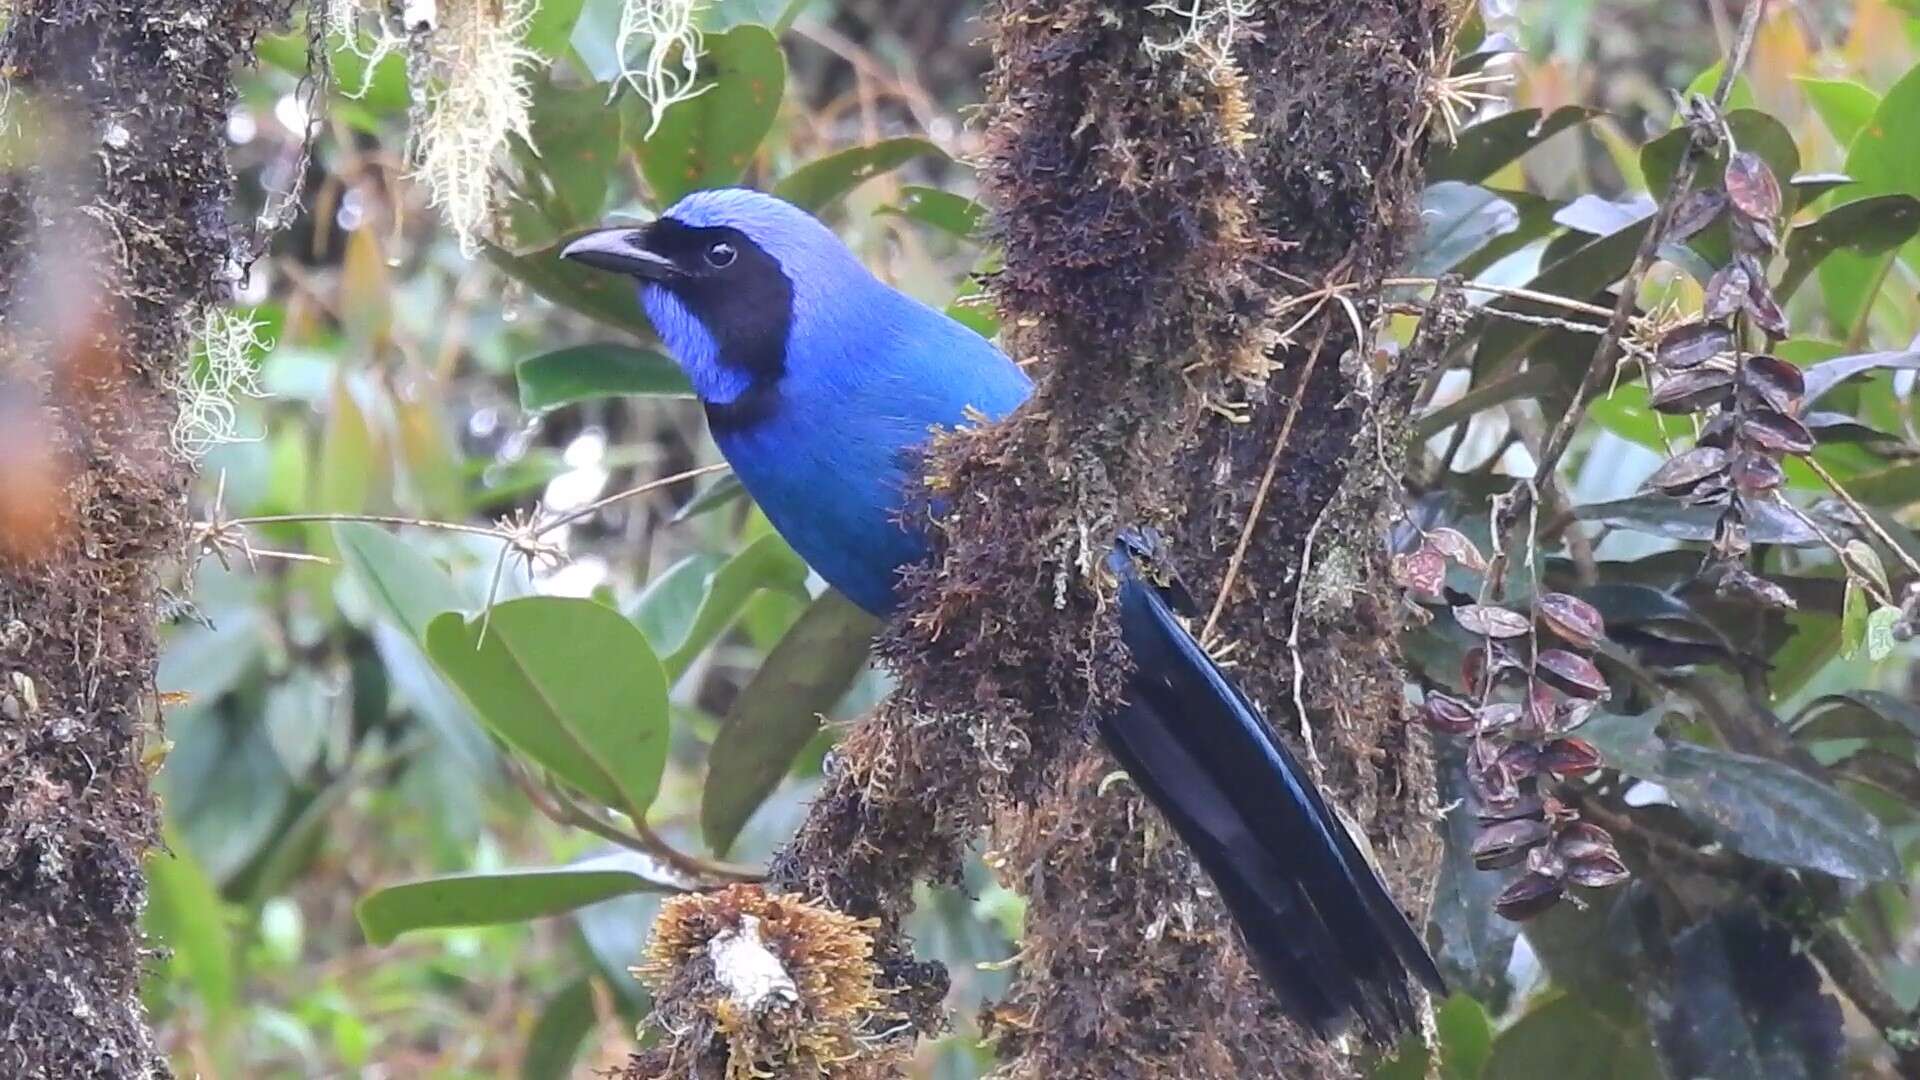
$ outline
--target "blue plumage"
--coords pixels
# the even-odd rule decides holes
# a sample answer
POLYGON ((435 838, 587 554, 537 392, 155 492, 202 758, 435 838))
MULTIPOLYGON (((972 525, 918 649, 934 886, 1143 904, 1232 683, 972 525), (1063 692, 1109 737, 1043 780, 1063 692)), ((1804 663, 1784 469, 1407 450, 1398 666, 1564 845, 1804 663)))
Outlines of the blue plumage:
MULTIPOLYGON (((879 281, 819 221, 777 198, 730 188, 691 194, 647 227, 592 232, 567 246, 566 257, 637 278, 649 317, 704 402, 716 443, 775 527, 824 578, 869 612, 886 615, 895 608, 898 571, 928 555, 923 530, 900 516, 929 432, 966 423, 971 410, 995 419, 1015 409, 1032 391, 1026 375, 993 345, 958 323, 879 281)), ((1296 1019, 1317 1030, 1330 1031, 1354 1015, 1383 1040, 1413 1023, 1408 972, 1438 990, 1442 981, 1417 936, 1309 778, 1249 702, 1194 641, 1171 608, 1178 599, 1149 584, 1138 563, 1156 558, 1157 540, 1131 531, 1117 542, 1109 564, 1120 580, 1121 635, 1136 661, 1125 706, 1099 722, 1102 739, 1166 816, 1219 888, 1258 968, 1296 1019)))

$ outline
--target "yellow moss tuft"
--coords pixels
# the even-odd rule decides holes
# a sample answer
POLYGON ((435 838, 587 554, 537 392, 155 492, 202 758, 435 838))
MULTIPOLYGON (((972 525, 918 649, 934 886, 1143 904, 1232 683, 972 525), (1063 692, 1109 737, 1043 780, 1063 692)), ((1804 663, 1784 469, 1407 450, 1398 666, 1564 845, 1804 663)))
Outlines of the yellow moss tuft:
POLYGON ((669 1009, 653 1019, 665 1029, 680 1034, 695 1026, 708 1026, 725 1042, 728 1080, 769 1077, 850 1076, 883 1066, 899 1051, 886 1037, 901 1018, 889 1008, 872 958, 875 921, 858 919, 790 895, 771 894, 757 885, 736 885, 720 891, 676 897, 663 904, 644 963, 633 971, 669 1009))

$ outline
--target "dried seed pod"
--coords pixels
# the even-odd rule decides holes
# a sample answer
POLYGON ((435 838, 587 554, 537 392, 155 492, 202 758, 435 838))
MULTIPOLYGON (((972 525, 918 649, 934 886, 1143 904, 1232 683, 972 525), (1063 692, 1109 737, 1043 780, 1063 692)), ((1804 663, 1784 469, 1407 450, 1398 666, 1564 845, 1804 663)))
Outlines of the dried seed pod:
POLYGON ((1518 793, 1515 798, 1496 808, 1479 802, 1475 812, 1477 820, 1482 826, 1524 818, 1533 819, 1545 819, 1543 799, 1537 793, 1518 793))
POLYGON ((1494 902, 1495 912, 1511 921, 1525 921, 1545 912, 1561 900, 1564 894, 1561 882, 1545 875, 1529 873, 1518 878, 1499 893, 1494 902))
POLYGON ((1715 557, 1721 563, 1728 563, 1745 557, 1752 548, 1745 522, 1738 512, 1730 512, 1722 516, 1715 524, 1715 536, 1711 547, 1715 557))
POLYGON ((1696 368, 1665 378, 1649 397, 1649 405, 1657 411, 1673 414, 1683 414, 1701 411, 1723 401, 1733 386, 1734 376, 1731 371, 1718 368, 1696 368))
POLYGON ((1784 485, 1786 480, 1784 469, 1778 461, 1764 453, 1744 452, 1735 456, 1730 467, 1730 477, 1736 489, 1746 495, 1757 495, 1776 490, 1784 485))
POLYGON ((1682 241, 1698 233, 1713 223, 1730 204, 1725 190, 1718 188, 1709 188, 1694 191, 1685 196, 1676 206, 1668 227, 1667 238, 1676 241, 1682 241))
POLYGON ((1736 417, 1728 412, 1715 415, 1706 421, 1696 441, 1696 446, 1729 449, 1732 445, 1736 417))
POLYGON ((1589 888, 1606 888, 1622 883, 1631 876, 1629 870, 1616 853, 1568 862, 1566 879, 1573 884, 1589 888))
POLYGON ((1536 659, 1536 671, 1540 678, 1567 694, 1586 699, 1603 700, 1610 696, 1608 685, 1596 666, 1586 658, 1566 650, 1550 649, 1541 652, 1536 659))
POLYGON ((1797 604, 1784 588, 1741 567, 1729 566, 1715 585, 1716 594, 1723 597, 1743 599, 1772 608, 1784 610, 1797 610, 1797 604))
POLYGON ((1703 481, 1725 472, 1728 466, 1729 454, 1720 448, 1700 446, 1688 451, 1669 460, 1647 478, 1644 487, 1671 495, 1680 495, 1690 490, 1703 481))
POLYGON ((1509 702, 1494 702, 1481 707, 1478 713, 1480 729, 1489 732, 1504 732, 1513 729, 1523 718, 1523 709, 1520 704, 1509 702))
POLYGON ((1705 297, 1702 314, 1705 319, 1716 322, 1727 320, 1740 311, 1748 302, 1750 279, 1746 270, 1739 261, 1735 261, 1717 270, 1709 279, 1705 287, 1705 297))
POLYGON ((1748 444, 1774 454, 1807 454, 1814 449, 1815 439, 1804 423, 1783 413, 1770 409, 1754 409, 1747 412, 1741 419, 1738 430, 1739 438, 1748 444))
POLYGON ((1797 413, 1805 391, 1804 372, 1795 365, 1770 355, 1756 354, 1746 358, 1741 367, 1737 380, 1740 388, 1766 407, 1788 414, 1797 413))
POLYGON ((1584 600, 1566 593, 1552 592, 1537 596, 1534 610, 1548 630, 1570 645, 1583 651, 1591 650, 1605 634, 1604 623, 1599 611, 1584 600))
POLYGON ((1735 336, 1730 328, 1715 323, 1703 322, 1692 322, 1675 327, 1663 336, 1656 349, 1655 360, 1663 367, 1675 371, 1693 368, 1735 348, 1735 336))
POLYGON ((1484 573, 1488 567, 1485 559, 1471 539, 1455 529, 1443 527, 1429 530, 1425 537, 1426 544, 1441 552, 1444 556, 1477 573, 1484 573))
POLYGON ((1779 236, 1773 224, 1768 221, 1747 218, 1736 214, 1732 220, 1730 232, 1736 251, 1743 254, 1770 255, 1779 249, 1779 236))
POLYGON ((1542 770, 1542 750, 1532 742, 1518 741, 1510 743, 1501 750, 1495 762, 1517 781, 1535 778, 1542 770))
MULTIPOLYGON (((1781 339, 1788 335, 1790 328, 1788 320, 1775 295, 1771 284, 1763 277, 1750 280, 1746 309, 1754 324, 1772 339, 1781 339)), ((1773 243, 1777 248, 1777 238, 1773 238, 1773 243)))
POLYGON ((1514 738, 1538 739, 1551 731, 1555 722, 1559 695, 1544 683, 1537 680, 1529 680, 1521 721, 1509 735, 1514 738))
POLYGON ((1527 633, 1531 626, 1531 621, 1524 616, 1509 609, 1493 605, 1468 604, 1453 609, 1456 620, 1465 629, 1480 636, 1500 639, 1516 637, 1527 633))
POLYGON ((1611 835, 1600 827, 1583 821, 1567 824, 1555 837, 1556 850, 1565 860, 1574 861, 1606 855, 1618 855, 1611 835))
POLYGON ((1596 700, 1577 698, 1567 698, 1556 706, 1552 725, 1550 731, 1556 734, 1564 734, 1577 729, 1585 724, 1598 709, 1600 703, 1596 700))
POLYGON ((1681 501, 1687 506, 1721 506, 1729 503, 1733 492, 1733 485, 1727 476, 1716 476, 1704 481, 1681 496, 1681 501))
POLYGON ((1443 734, 1454 735, 1466 734, 1474 730, 1478 722, 1474 709, 1464 700, 1439 692, 1428 692, 1422 707, 1422 719, 1430 729, 1443 734))
POLYGON ((1499 869, 1516 864, 1525 858, 1529 850, 1547 841, 1552 834, 1546 822, 1539 820, 1517 819, 1486 827, 1476 837, 1471 848, 1474 867, 1481 870, 1499 869))
POLYGON ((1598 751, 1592 744, 1577 738, 1563 738, 1547 743, 1541 750, 1537 764, 1540 769, 1562 779, 1568 779, 1588 775, 1598 770, 1604 763, 1598 751))
POLYGON ((1747 218, 1770 221, 1778 217, 1782 208, 1781 190, 1773 171, 1760 156, 1749 151, 1738 151, 1730 157, 1725 173, 1725 186, 1730 202, 1736 211, 1747 218))
POLYGON ((1413 595, 1437 600, 1442 598, 1447 565, 1445 556, 1431 546, 1424 545, 1411 553, 1393 555, 1390 566, 1390 573, 1396 584, 1413 595))

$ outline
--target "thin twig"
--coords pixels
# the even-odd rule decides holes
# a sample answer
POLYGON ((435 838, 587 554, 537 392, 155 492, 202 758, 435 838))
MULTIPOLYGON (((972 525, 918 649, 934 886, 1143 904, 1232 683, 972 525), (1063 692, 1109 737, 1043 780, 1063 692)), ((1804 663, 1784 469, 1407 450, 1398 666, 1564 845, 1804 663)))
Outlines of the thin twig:
POLYGON ((1811 454, 1802 456, 1803 461, 1846 507, 1859 520, 1888 548, 1898 557, 1910 572, 1920 576, 1920 563, 1889 535, 1879 523, 1811 454))

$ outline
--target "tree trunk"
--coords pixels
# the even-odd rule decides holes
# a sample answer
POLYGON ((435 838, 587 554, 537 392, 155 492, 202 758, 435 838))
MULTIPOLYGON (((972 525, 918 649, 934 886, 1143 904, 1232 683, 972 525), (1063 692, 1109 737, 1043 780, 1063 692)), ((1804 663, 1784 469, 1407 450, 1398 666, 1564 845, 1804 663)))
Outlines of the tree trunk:
POLYGON ((250 61, 256 35, 286 17, 291 0, 15 0, 0 52, 0 70, 8 81, 0 172, 0 1074, 12 1077, 145 1077, 168 1072, 146 1024, 138 992, 148 955, 137 924, 146 899, 142 863, 157 836, 148 735, 159 719, 154 677, 159 568, 181 553, 188 466, 170 440, 191 329, 238 253, 225 215, 231 192, 225 134, 234 65, 250 61))
MULTIPOLYGON (((840 746, 823 795, 773 869, 773 887, 874 920, 874 960, 891 1015, 852 1019, 845 1042, 868 1051, 825 1071, 835 1076, 891 1076, 913 1036, 939 1031, 945 979, 914 959, 898 930, 916 879, 953 879, 965 848, 988 826, 992 864, 1029 902, 1014 990, 983 1017, 1009 1078, 1330 1077, 1355 1071, 1348 1053, 1299 1035, 1251 972, 1205 879, 1177 840, 1089 738, 1094 718, 1118 699, 1125 666, 1100 565, 1115 532, 1131 522, 1161 526, 1201 598, 1216 596, 1238 563, 1218 627, 1239 646, 1234 675, 1289 737, 1311 722, 1322 781, 1363 826, 1403 903, 1423 911, 1436 860, 1429 751, 1403 716, 1396 601, 1385 580, 1384 524, 1398 481, 1415 361, 1382 374, 1357 330, 1418 226, 1419 167, 1432 80, 1447 64, 1446 0, 1206 0, 1178 5, 1109 0, 996 0, 986 10, 996 67, 989 85, 983 177, 1007 260, 993 282, 1007 347, 1036 377, 1035 397, 1005 422, 939 437, 928 456, 929 484, 953 509, 941 526, 936 563, 912 576, 910 612, 886 643, 902 690, 840 746), (1336 285, 1344 302, 1300 297, 1336 285)), ((630 1077, 725 1075, 729 1064, 811 1076, 778 1056, 743 1059, 738 1010, 729 1014, 704 954, 692 949, 657 999, 663 1046, 635 1058, 630 1077)), ((731 917, 721 906, 687 907, 717 926, 731 917)), ((1409 354, 1438 357, 1433 338, 1409 354)))

